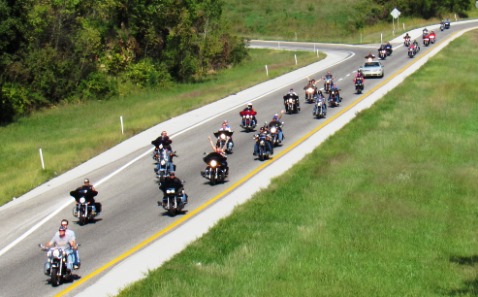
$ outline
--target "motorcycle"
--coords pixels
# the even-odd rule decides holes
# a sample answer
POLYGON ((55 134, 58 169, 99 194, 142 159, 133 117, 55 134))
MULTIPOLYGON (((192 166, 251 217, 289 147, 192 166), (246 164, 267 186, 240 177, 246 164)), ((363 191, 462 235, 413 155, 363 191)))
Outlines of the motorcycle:
POLYGON ((246 115, 242 115, 242 121, 244 124, 240 123, 242 124, 240 126, 247 132, 253 131, 256 126, 256 123, 253 115, 245 114, 246 115))
POLYGON ((201 171, 201 175, 205 178, 209 180, 211 185, 215 185, 215 184, 224 182, 226 178, 227 174, 227 170, 222 165, 221 159, 225 158, 216 152, 212 152, 203 158, 203 161, 208 165, 204 171, 201 171))
POLYGON ((444 31, 444 23, 441 23, 440 26, 440 31, 444 31))
POLYGON ((333 78, 327 78, 326 76, 324 84, 324 92, 329 93, 333 82, 332 79, 333 78))
POLYGON ((67 261, 67 252, 61 248, 57 247, 48 248, 40 244, 41 251, 47 251, 47 257, 48 259, 45 265, 45 274, 50 277, 50 282, 53 287, 56 287, 63 283, 71 281, 72 277, 71 276, 71 271, 69 272, 66 265, 67 261))
POLYGON ((410 47, 408 49, 408 55, 411 59, 412 58, 414 57, 416 53, 414 48, 410 47))
POLYGON ((430 40, 429 35, 427 35, 423 37, 423 43, 425 46, 429 46, 430 42, 430 40))
POLYGON ((404 46, 409 47, 411 42, 410 39, 411 38, 405 38, 404 42, 404 46))
POLYGON ((361 94, 364 89, 364 83, 362 78, 357 78, 355 82, 355 89, 357 94, 361 94))
POLYGON ((448 21, 445 21, 444 25, 445 29, 450 29, 450 24, 451 26, 450 21, 446 20, 448 21))
POLYGON ((305 98, 306 102, 310 103, 314 102, 314 96, 316 93, 316 88, 313 86, 307 86, 305 90, 305 98))
POLYGON ((313 114, 316 118, 325 118, 327 113, 327 108, 325 103, 325 99, 323 96, 317 98, 316 101, 313 114))
MULTIPOLYGON (((154 172, 155 172, 157 177, 159 178, 160 182, 164 181, 165 177, 169 176, 170 170, 170 168, 169 163, 172 157, 173 156, 177 156, 175 152, 171 157, 169 150, 165 149, 160 145, 157 156, 157 160, 156 167, 154 168, 154 172)), ((176 171, 176 166, 177 165, 173 164, 173 171, 176 171)))
POLYGON ((79 225, 83 226, 89 222, 94 220, 95 217, 98 216, 102 209, 101 203, 95 202, 93 197, 97 196, 97 192, 86 191, 75 191, 70 191, 70 195, 75 198, 76 204, 73 208, 73 216, 78 218, 79 225))
POLYGON ((285 109, 288 114, 297 113, 300 109, 298 105, 298 103, 299 97, 296 95, 292 95, 288 94, 283 97, 284 99, 284 101, 285 109))
POLYGON ((387 56, 387 50, 385 49, 379 49, 378 51, 378 55, 381 60, 385 60, 387 56))
POLYGON ((433 44, 434 44, 436 40, 436 35, 434 33, 430 33, 432 34, 429 34, 430 43, 433 44))
POLYGON ((158 205, 163 207, 168 213, 171 216, 173 216, 182 211, 182 210, 186 204, 182 201, 181 197, 183 193, 176 193, 176 189, 174 188, 167 188, 165 191, 165 195, 163 198, 162 203, 158 202, 158 205))
MULTIPOLYGON (((270 132, 271 140, 273 146, 278 146, 280 145, 282 140, 280 139, 279 138, 279 132, 282 132, 282 127, 284 123, 285 122, 274 121, 269 123, 267 123, 266 121, 265 126, 269 127, 266 129, 270 132)), ((282 138, 284 137, 282 133, 282 138)))
POLYGON ((222 149, 228 154, 232 154, 234 144, 232 139, 233 131, 223 130, 218 131, 213 133, 216 138, 217 138, 216 147, 218 147, 222 149))
POLYGON ((387 55, 388 56, 390 56, 392 54, 393 50, 391 44, 386 44, 385 47, 387 55))
POLYGON ((332 91, 331 89, 330 95, 328 100, 330 108, 331 107, 338 107, 340 104, 340 100, 341 102, 340 96, 338 90, 334 89, 332 91))
POLYGON ((270 158, 270 156, 272 153, 269 149, 266 143, 271 141, 269 136, 267 134, 263 133, 262 133, 258 135, 257 135, 255 139, 258 145, 258 156, 260 161, 263 161, 270 158))

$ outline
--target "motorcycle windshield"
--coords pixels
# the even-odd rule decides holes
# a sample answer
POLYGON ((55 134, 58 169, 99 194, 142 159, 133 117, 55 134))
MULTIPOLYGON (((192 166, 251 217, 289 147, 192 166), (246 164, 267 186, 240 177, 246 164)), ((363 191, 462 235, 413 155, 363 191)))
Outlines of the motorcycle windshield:
POLYGON ((213 133, 216 138, 220 138, 218 137, 222 134, 225 134, 226 136, 231 137, 233 135, 233 131, 229 131, 225 130, 223 131, 218 131, 213 133))
POLYGON ((213 160, 218 161, 216 162, 221 163, 224 158, 222 155, 216 152, 211 152, 203 158, 203 161, 207 164, 208 164, 213 160))

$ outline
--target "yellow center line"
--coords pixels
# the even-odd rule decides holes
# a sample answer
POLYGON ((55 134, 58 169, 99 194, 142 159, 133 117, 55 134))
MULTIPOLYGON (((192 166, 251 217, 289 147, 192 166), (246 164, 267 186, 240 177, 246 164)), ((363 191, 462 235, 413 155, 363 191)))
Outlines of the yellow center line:
POLYGON ((252 177, 257 174, 273 162, 286 154, 326 126, 362 101, 368 96, 389 82, 394 78, 405 71, 408 67, 424 57, 422 54, 421 56, 412 60, 392 75, 361 96, 356 100, 350 104, 333 116, 329 118, 295 142, 283 150, 277 155, 275 157, 264 162, 241 179, 225 190, 188 213, 179 219, 143 241, 134 247, 108 262, 89 274, 76 281, 62 291, 55 295, 55 297, 60 297, 65 295, 99 274, 115 265, 164 235, 177 227, 191 219, 201 212, 206 208, 239 187, 252 177))

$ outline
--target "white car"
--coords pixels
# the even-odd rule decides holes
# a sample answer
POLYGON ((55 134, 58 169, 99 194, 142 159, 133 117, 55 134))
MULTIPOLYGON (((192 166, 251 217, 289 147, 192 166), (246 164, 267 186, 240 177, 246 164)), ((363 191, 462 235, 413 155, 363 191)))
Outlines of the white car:
POLYGON ((364 77, 381 77, 381 79, 384 75, 384 66, 378 61, 368 61, 364 63, 364 65, 359 69, 361 69, 364 77))

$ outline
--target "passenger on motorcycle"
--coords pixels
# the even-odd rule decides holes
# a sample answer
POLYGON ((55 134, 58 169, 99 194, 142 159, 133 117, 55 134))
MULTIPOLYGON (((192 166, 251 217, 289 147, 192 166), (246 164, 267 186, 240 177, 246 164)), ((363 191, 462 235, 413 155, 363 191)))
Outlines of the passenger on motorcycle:
POLYGON ((247 115, 252 116, 252 122, 253 122, 251 126, 253 126, 257 125, 257 121, 255 115, 256 117, 257 112, 253 109, 252 104, 250 101, 245 108, 240 112, 240 116, 242 117, 242 126, 244 126, 246 125, 244 117, 245 116, 247 115))
POLYGON ((76 203, 78 204, 81 197, 85 197, 87 204, 88 204, 92 206, 92 211, 93 215, 96 215, 101 212, 101 209, 97 209, 97 206, 100 206, 100 204, 96 202, 94 198, 98 193, 94 187, 94 186, 90 184, 89 178, 85 178, 84 180, 84 184, 73 191, 70 192, 70 195, 75 198, 76 203))
POLYGON ((159 190, 163 191, 164 197, 162 198, 167 198, 166 194, 166 190, 170 188, 174 188, 176 192, 177 193, 181 193, 181 199, 184 204, 186 204, 189 202, 187 201, 188 195, 184 192, 184 187, 180 179, 175 176, 175 172, 174 171, 170 173, 169 177, 167 177, 159 186, 159 190))
MULTIPOLYGON (((41 245, 42 248, 46 248, 55 247, 61 248, 67 255, 66 259, 67 259, 66 265, 68 274, 72 274, 71 273, 73 266, 74 258, 73 251, 78 249, 74 236, 71 235, 71 233, 67 234, 66 230, 63 226, 59 226, 58 233, 57 232, 49 242, 44 245, 41 245)), ((44 266, 44 271, 46 275, 50 275, 50 263, 51 262, 47 261, 44 266)))
POLYGON ((259 133, 254 136, 254 138, 256 141, 254 146, 254 150, 253 155, 255 156, 259 155, 259 142, 262 137, 263 139, 264 137, 267 148, 271 155, 273 154, 273 145, 271 141, 271 138, 268 132, 265 128, 266 127, 261 127, 259 133))
MULTIPOLYGON (((69 222, 67 219, 63 219, 62 221, 61 219, 61 225, 66 231, 65 230, 66 235, 71 237, 76 243, 76 239, 75 232, 69 229, 68 228, 69 222)), ((73 268, 76 270, 80 268, 81 264, 80 260, 79 251, 77 248, 75 251, 74 249, 74 257, 73 268)), ((54 235, 58 235, 57 234, 59 235, 59 231, 54 235)))

